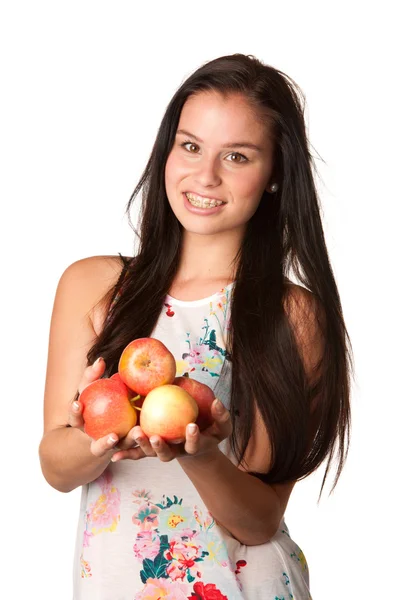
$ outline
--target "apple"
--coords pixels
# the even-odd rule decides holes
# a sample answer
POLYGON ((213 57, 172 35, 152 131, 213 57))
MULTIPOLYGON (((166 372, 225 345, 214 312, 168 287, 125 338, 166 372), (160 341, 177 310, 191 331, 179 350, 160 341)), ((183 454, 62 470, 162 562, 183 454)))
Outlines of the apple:
POLYGON ((101 378, 91 383, 84 389, 80 395, 79 400, 82 404, 82 415, 84 422, 84 431, 92 438, 96 440, 111 433, 117 434, 119 438, 124 437, 137 422, 137 414, 130 400, 130 391, 124 383, 114 378, 101 378))
POLYGON ((182 376, 175 378, 174 385, 177 385, 186 390, 196 402, 199 409, 199 413, 196 422, 201 431, 211 426, 213 422, 213 418, 211 414, 211 406, 215 398, 214 393, 209 386, 189 377, 182 376))
POLYGON ((143 403, 145 397, 138 394, 134 391, 127 387, 122 380, 118 372, 112 375, 110 379, 117 381, 128 390, 129 399, 132 406, 139 411, 135 414, 137 414, 137 423, 135 424, 140 424, 140 410, 143 403))
POLYGON ((114 373, 110 378, 110 379, 115 380, 120 382, 124 385, 125 385, 122 380, 118 372, 114 373))
POLYGON ((129 388, 142 396, 146 396, 150 391, 157 387, 167 384, 172 384, 176 374, 176 364, 174 356, 162 342, 154 338, 138 338, 129 343, 123 351, 120 357, 118 368, 118 372, 122 380, 129 388))
POLYGON ((196 402, 185 389, 179 386, 170 384, 166 384, 155 388, 147 394, 141 409, 140 422, 143 431, 149 438, 153 435, 159 435, 168 442, 173 443, 178 443, 185 440, 186 436, 186 426, 190 423, 195 423, 199 410, 196 402))
POLYGON ((118 372, 116 372, 109 378, 120 383, 125 388, 127 388, 130 399, 134 398, 135 397, 139 395, 133 390, 128 387, 123 381, 118 372))

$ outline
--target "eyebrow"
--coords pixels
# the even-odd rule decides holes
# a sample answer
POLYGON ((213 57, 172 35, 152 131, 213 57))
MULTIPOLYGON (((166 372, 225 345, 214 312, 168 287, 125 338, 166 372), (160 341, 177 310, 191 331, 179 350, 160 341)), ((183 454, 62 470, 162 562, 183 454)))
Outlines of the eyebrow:
MULTIPOLYGON (((260 152, 264 151, 261 147, 249 142, 236 142, 232 143, 225 143, 222 148, 248 148, 260 152)), ((194 139, 199 143, 203 143, 203 140, 202 140, 193 134, 183 129, 179 129, 175 134, 181 134, 185 135, 194 139)))

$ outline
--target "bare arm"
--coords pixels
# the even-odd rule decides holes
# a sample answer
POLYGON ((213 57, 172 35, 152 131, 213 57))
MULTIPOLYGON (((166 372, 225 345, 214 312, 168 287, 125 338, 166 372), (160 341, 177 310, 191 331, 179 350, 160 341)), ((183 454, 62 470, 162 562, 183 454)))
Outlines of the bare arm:
POLYGON ((79 486, 94 480, 104 471, 113 455, 113 450, 100 457, 95 457, 90 450, 90 440, 87 435, 78 429, 71 427, 61 427, 49 431, 43 436, 39 450, 41 466, 44 477, 51 486, 62 492, 69 492, 79 486))
POLYGON ((222 525, 237 539, 243 544, 251 546, 265 543, 271 539, 277 531, 295 482, 284 484, 279 486, 265 484, 255 477, 238 468, 221 451, 217 450, 213 454, 190 458, 186 457, 179 459, 180 464, 195 486, 203 500, 217 522, 222 525))
POLYGON ((106 440, 96 446, 96 456, 93 452, 92 441, 79 427, 80 421, 79 416, 76 423, 72 422, 71 405, 77 390, 81 391, 90 382, 100 377, 104 371, 104 361, 86 369, 86 357, 97 336, 93 326, 93 307, 116 281, 120 272, 116 257, 92 257, 75 262, 66 269, 60 278, 55 297, 51 321, 44 399, 44 432, 39 448, 39 454, 43 475, 50 485, 62 492, 68 492, 81 485, 97 478, 105 469, 114 454, 106 440))

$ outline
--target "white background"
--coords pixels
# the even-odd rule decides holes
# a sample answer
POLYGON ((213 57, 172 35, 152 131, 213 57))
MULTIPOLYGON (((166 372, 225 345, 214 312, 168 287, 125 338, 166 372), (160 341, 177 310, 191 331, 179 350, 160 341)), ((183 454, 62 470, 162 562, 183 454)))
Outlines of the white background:
POLYGON ((148 159, 162 115, 172 95, 188 75, 206 61, 235 51, 253 55, 292 76, 306 94, 309 136, 317 162, 326 239, 354 349, 356 377, 353 387, 353 435, 347 465, 335 493, 316 504, 323 470, 296 485, 285 516, 292 535, 309 560, 313 600, 400 598, 395 572, 399 558, 398 479, 399 360, 398 269, 399 138, 398 53, 395 2, 191 2, 152 3, 87 1, 17 2, 1 2, 0 23, 1 89, 0 132, 2 280, 2 490, 1 494, 2 598, 9 584, 8 598, 70 599, 72 563, 80 490, 64 495, 51 488, 41 476, 37 450, 42 432, 42 407, 50 317, 57 282, 64 269, 74 260, 91 255, 132 254, 134 237, 123 211, 148 159))

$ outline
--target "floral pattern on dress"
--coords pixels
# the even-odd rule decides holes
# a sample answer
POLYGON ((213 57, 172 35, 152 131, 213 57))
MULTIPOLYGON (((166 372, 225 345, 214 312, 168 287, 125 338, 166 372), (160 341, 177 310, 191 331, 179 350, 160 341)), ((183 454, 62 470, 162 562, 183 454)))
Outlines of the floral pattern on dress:
POLYGON ((189 599, 196 600, 228 600, 228 597, 224 595, 216 588, 215 584, 209 584, 205 585, 202 581, 194 584, 192 593, 189 599))
MULTIPOLYGON (((199 335, 193 338, 191 332, 186 332, 185 344, 187 345, 187 351, 183 352, 182 357, 176 361, 178 376, 187 375, 195 371, 206 371, 213 377, 218 377, 224 360, 227 354, 224 344, 224 340, 225 332, 230 329, 229 314, 229 301, 231 290, 227 288, 223 288, 218 295, 218 300, 210 303, 208 317, 205 317, 199 335)), ((170 305, 166 305, 169 311, 171 310, 170 305)))
POLYGON ((171 498, 163 496, 161 502, 153 502, 151 493, 145 490, 136 490, 133 494, 133 502, 137 507, 132 517, 132 522, 137 528, 136 538, 133 548, 134 557, 143 565, 139 575, 145 587, 135 596, 135 600, 157 600, 161 598, 203 600, 229 600, 212 582, 202 582, 203 573, 202 565, 207 561, 229 570, 234 577, 240 590, 241 586, 236 574, 245 566, 245 561, 239 561, 241 565, 232 565, 225 545, 215 532, 215 522, 209 511, 203 512, 198 506, 190 507, 183 504, 183 500, 175 496, 171 498))
POLYGON ((293 597, 290 581, 288 576, 284 571, 282 574, 282 579, 285 586, 288 586, 288 596, 284 595, 285 596, 275 596, 273 600, 293 600, 294 596, 293 597))
POLYGON ((83 558, 84 549, 90 546, 90 541, 93 536, 106 532, 115 532, 120 519, 120 491, 112 484, 112 477, 110 471, 106 469, 100 477, 95 481, 101 489, 101 493, 95 501, 89 505, 89 507, 85 514, 85 529, 83 535, 83 546, 81 556, 81 578, 92 577, 92 575, 90 563, 83 558))
POLYGON ((136 595, 134 600, 187 600, 186 590, 186 586, 178 582, 172 582, 165 579, 159 579, 149 578, 146 583, 145 588, 136 595))
POLYGON ((297 546, 297 551, 290 554, 291 558, 299 562, 303 571, 307 571, 308 567, 305 556, 302 550, 297 546))
MULTIPOLYGON (((290 557, 300 563, 301 567, 303 571, 308 571, 308 565, 304 554, 300 547, 292 541, 295 547, 295 552, 290 553, 290 557)), ((286 528, 282 529, 281 532, 286 535, 291 539, 288 529, 286 528)))
POLYGON ((81 578, 87 578, 92 577, 91 568, 89 563, 83 557, 83 551, 80 556, 81 574, 81 578))

